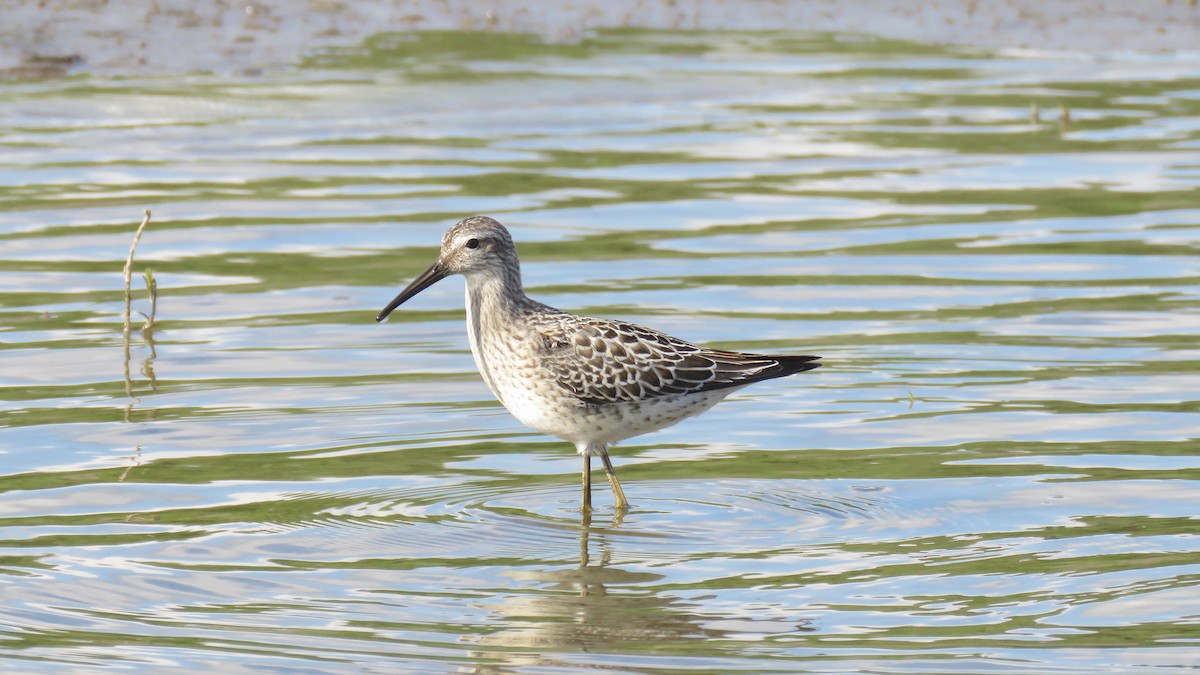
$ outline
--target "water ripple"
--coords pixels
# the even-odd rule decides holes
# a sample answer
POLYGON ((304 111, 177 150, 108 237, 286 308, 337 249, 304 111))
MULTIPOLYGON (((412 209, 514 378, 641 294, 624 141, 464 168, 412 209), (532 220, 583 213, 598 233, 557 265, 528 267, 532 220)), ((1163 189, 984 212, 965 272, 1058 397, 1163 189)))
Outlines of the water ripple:
POLYGON ((1197 163, 1200 75, 1194 59, 1152 54, 1106 58, 1028 51, 990 54, 840 35, 600 33, 572 44, 490 33, 398 33, 256 77, 77 78, 0 84, 0 457, 1 663, 19 670, 478 672, 843 671, 1146 672, 1193 667, 1199 421, 1197 163), (472 370, 458 281, 446 280, 380 327, 373 313, 431 259, 445 225, 484 210, 513 227, 531 294, 563 309, 636 320, 720 348, 824 354, 821 371, 744 390, 703 416, 618 449, 615 460, 634 508, 618 515, 602 482, 591 515, 579 511, 578 461, 567 445, 531 434, 502 410, 472 370), (151 312, 140 273, 154 270, 158 323, 122 348, 122 265, 143 207, 155 215, 138 250, 132 309, 151 312))

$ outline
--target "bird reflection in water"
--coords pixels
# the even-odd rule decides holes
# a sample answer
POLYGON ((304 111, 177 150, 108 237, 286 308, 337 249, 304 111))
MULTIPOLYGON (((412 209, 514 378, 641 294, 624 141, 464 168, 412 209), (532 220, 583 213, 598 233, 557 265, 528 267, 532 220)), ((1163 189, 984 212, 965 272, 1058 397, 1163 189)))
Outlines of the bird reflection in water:
MULTIPOLYGON (((514 570, 510 575, 520 582, 512 592, 500 596, 491 607, 493 623, 503 627, 497 632, 475 637, 481 648, 471 656, 489 662, 475 665, 469 672, 484 674, 510 673, 513 667, 576 668, 580 665, 571 655, 657 651, 665 642, 727 640, 743 630, 714 628, 711 615, 696 612, 698 606, 674 593, 664 593, 659 585, 666 577, 662 574, 623 568, 614 564, 620 543, 655 535, 622 529, 624 514, 619 508, 609 525, 593 525, 591 513, 584 511, 579 526, 579 563, 570 567, 514 570)), ((788 633, 812 631, 804 619, 788 624, 788 633)), ((778 621, 746 622, 746 626, 782 625, 778 621)))

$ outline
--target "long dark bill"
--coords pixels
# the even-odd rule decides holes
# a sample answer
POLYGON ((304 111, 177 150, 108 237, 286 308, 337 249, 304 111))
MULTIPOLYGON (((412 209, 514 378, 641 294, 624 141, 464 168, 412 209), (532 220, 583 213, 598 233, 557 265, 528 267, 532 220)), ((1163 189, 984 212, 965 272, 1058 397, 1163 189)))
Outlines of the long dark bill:
POLYGON ((383 322, 392 311, 408 300, 447 276, 447 272, 440 262, 436 262, 415 279, 390 302, 376 317, 377 322, 383 322))

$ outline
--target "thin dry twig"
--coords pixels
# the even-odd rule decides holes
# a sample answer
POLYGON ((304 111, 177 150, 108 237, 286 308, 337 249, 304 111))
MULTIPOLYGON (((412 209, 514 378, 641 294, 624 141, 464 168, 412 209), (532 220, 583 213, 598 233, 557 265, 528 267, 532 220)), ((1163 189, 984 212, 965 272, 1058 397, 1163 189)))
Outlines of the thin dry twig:
POLYGON ((146 320, 142 330, 143 335, 152 339, 150 334, 157 322, 155 317, 157 305, 157 283, 152 269, 146 269, 143 274, 144 281, 145 281, 149 298, 151 302, 150 313, 139 312, 146 320))
POLYGON ((135 252, 143 232, 151 218, 151 211, 147 209, 144 212, 144 217, 135 234, 124 268, 124 296, 125 304, 124 311, 123 340, 128 344, 131 327, 131 290, 132 268, 135 252))
MULTIPOLYGON (((130 371, 131 348, 130 343, 131 321, 131 289, 132 267, 135 252, 141 236, 151 217, 151 212, 147 208, 144 212, 144 217, 135 234, 124 268, 125 298, 123 332, 122 337, 124 357, 124 376, 125 392, 128 398, 134 399, 130 371)), ((126 409, 125 415, 127 422, 134 401, 131 400, 126 409)))

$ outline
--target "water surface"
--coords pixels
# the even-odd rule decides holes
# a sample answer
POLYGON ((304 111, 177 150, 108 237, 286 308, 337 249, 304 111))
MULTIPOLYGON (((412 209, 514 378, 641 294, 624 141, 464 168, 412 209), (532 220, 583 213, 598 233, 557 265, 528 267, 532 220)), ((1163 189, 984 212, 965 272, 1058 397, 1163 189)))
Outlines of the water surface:
POLYGON ((259 77, 90 77, 0 84, 0 632, 4 665, 28 671, 129 669, 306 672, 1143 672, 1200 666, 1200 348, 1200 63, 1182 57, 970 52, 847 36, 607 32, 573 45, 491 34, 386 35, 259 77), (444 228, 474 212, 498 217, 516 236, 531 296, 571 311, 629 319, 720 348, 823 354, 826 368, 746 389, 700 418, 620 446, 613 454, 634 509, 621 518, 603 490, 592 518, 579 513, 578 458, 567 444, 529 432, 497 405, 473 369, 463 324, 461 279, 445 280, 377 326, 372 316, 431 260, 444 228), (154 216, 137 252, 134 310, 150 312, 139 274, 152 267, 159 289, 157 325, 122 348, 122 265, 144 207, 154 216))

